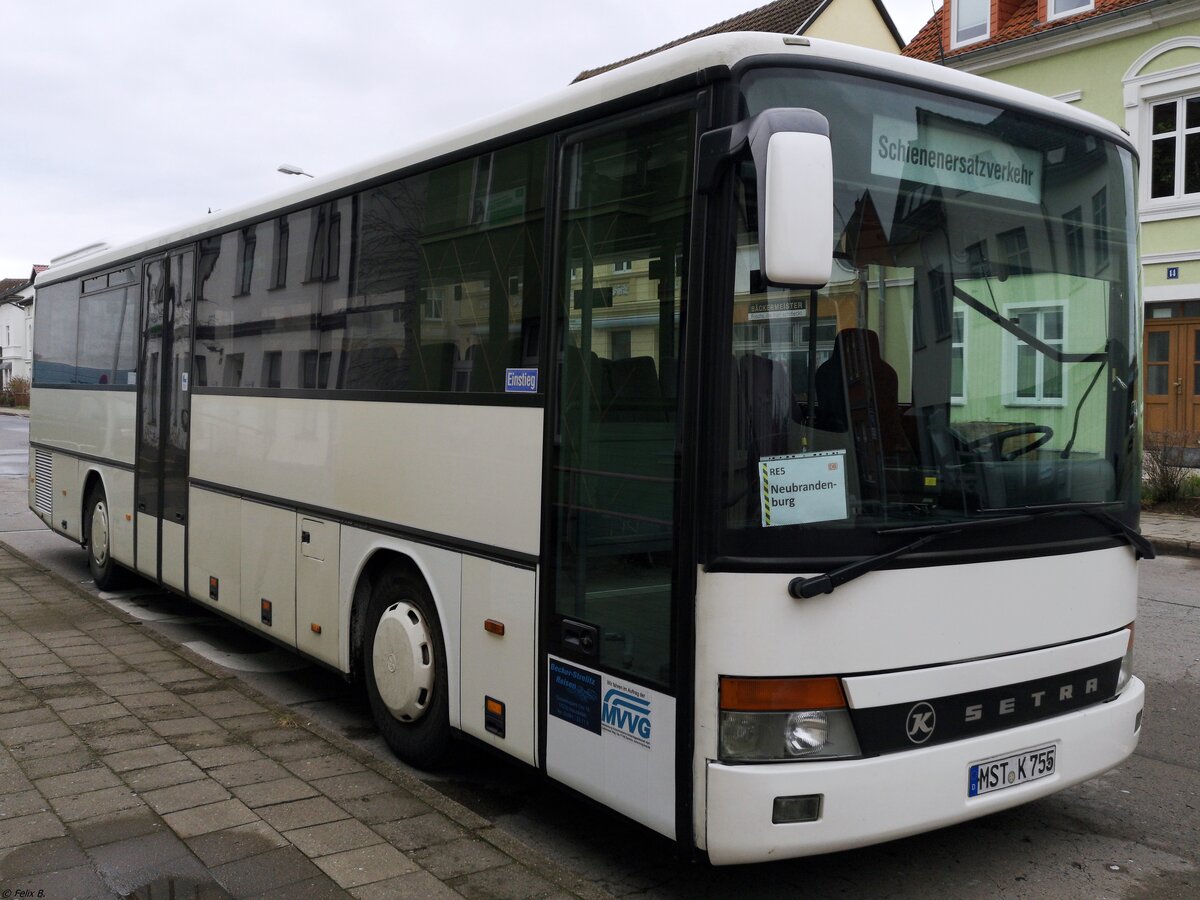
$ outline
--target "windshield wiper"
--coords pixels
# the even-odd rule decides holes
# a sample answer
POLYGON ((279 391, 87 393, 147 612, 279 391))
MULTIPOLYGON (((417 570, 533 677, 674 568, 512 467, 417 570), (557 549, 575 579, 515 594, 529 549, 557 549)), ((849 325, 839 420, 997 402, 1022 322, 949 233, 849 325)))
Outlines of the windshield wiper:
POLYGON ((985 509, 981 512, 992 513, 1011 513, 1028 518, 1044 515, 1051 515, 1076 512, 1090 516, 1108 525, 1119 535, 1125 538, 1134 549, 1138 559, 1155 559, 1157 554, 1151 542, 1136 529, 1111 514, 1108 510, 1122 506, 1121 502, 1101 501, 1082 502, 985 509))
POLYGON ((1011 514, 993 517, 968 520, 961 522, 897 527, 877 530, 876 535, 922 535, 918 539, 895 549, 848 564, 821 575, 794 578, 789 584, 788 593, 796 599, 808 599, 824 593, 831 593, 836 587, 879 568, 883 564, 898 557, 906 555, 944 536, 975 528, 1011 524, 1032 520, 1035 516, 1024 514, 1011 514))
POLYGON ((1121 504, 1101 501, 985 509, 980 512, 999 514, 952 523, 906 526, 876 530, 877 535, 921 535, 918 539, 895 549, 842 566, 825 574, 791 579, 788 588, 789 595, 797 599, 807 599, 832 592, 835 588, 879 568, 891 560, 911 553, 944 536, 976 528, 1029 522, 1041 516, 1075 512, 1091 516, 1107 524, 1128 541, 1139 558, 1153 559, 1157 556, 1152 544, 1138 531, 1110 514, 1107 509, 1121 504))
POLYGON ((789 583, 788 592, 795 599, 807 599, 822 594, 830 593, 837 587, 877 568, 884 563, 892 559, 909 553, 939 538, 948 532, 936 532, 888 552, 871 557, 840 567, 822 575, 795 578, 789 583))

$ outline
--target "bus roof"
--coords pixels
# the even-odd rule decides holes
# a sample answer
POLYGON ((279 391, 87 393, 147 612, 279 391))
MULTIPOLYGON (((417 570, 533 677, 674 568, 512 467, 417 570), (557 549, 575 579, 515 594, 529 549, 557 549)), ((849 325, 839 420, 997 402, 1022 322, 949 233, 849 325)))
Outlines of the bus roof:
POLYGON ((932 88, 974 94, 982 100, 1019 107, 1053 117, 1064 118, 1130 146, 1126 135, 1109 121, 1038 94, 927 62, 831 41, 777 34, 741 32, 703 37, 632 62, 564 88, 538 100, 477 121, 394 154, 324 177, 305 182, 302 186, 141 239, 80 258, 75 255, 38 275, 38 286, 128 261, 206 235, 230 230, 242 222, 267 218, 275 211, 300 207, 328 196, 344 193, 360 183, 383 177, 431 159, 456 152, 660 85, 712 70, 728 70, 750 58, 768 56, 823 60, 901 76, 932 88))

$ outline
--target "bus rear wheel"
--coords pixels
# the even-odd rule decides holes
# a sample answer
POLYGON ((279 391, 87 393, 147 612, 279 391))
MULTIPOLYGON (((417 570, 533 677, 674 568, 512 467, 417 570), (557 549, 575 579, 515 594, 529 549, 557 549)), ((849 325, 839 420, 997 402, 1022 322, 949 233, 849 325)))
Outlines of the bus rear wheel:
POLYGON ((111 590, 120 586, 123 581, 124 571, 114 560, 111 553, 111 531, 110 512, 103 487, 98 485, 89 493, 84 520, 86 528, 86 541, 88 556, 89 570, 97 587, 102 590, 111 590))
POLYGON ((373 583, 368 604, 360 662, 369 702, 374 719, 388 744, 400 758, 420 768, 433 768, 445 761, 450 741, 445 650, 442 633, 433 599, 424 581, 411 572, 397 568, 382 572, 373 583))

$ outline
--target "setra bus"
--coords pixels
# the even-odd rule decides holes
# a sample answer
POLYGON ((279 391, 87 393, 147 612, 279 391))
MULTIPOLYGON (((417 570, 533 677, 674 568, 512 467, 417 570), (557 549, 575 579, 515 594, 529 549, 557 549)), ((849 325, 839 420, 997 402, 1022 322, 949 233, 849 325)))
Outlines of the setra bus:
POLYGON ((1140 460, 1135 151, 1112 124, 1027 92, 919 62, 803 37, 736 33, 697 40, 571 86, 548 99, 290 194, 45 271, 38 279, 29 504, 53 530, 83 545, 101 589, 131 570, 363 684, 379 728, 399 757, 434 766, 455 737, 497 749, 720 865, 846 849, 955 823, 1044 796, 1119 765, 1138 743, 1144 687, 1131 673, 1138 559, 1154 553, 1137 529, 1140 460))

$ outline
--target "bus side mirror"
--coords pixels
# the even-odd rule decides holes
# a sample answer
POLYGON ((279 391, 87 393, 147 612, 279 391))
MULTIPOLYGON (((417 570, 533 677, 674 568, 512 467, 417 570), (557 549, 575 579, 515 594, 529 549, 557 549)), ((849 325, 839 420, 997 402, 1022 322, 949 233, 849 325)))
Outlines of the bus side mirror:
POLYGON ((735 125, 705 133, 700 141, 698 185, 702 192, 712 191, 718 183, 722 167, 749 148, 756 170, 759 240, 759 268, 767 284, 788 287, 820 288, 830 280, 833 264, 834 221, 832 149, 827 118, 812 109, 775 107, 735 125))
POLYGON ((833 262, 833 181, 831 144, 828 135, 796 132, 779 132, 770 136, 766 151, 765 172, 759 170, 760 265, 767 284, 820 288, 830 280, 833 262))

